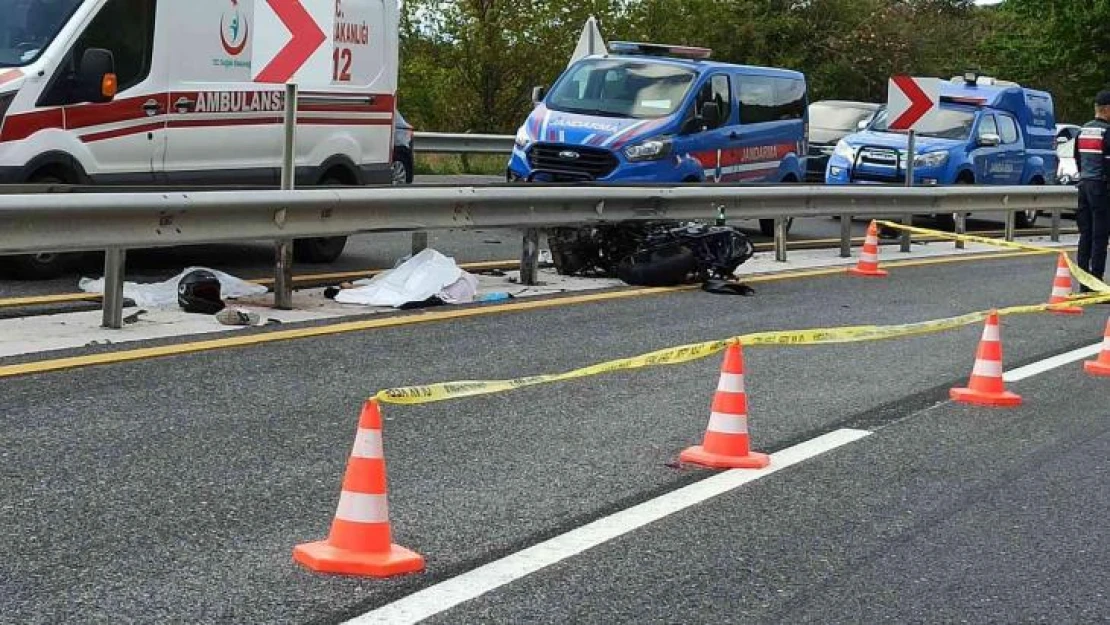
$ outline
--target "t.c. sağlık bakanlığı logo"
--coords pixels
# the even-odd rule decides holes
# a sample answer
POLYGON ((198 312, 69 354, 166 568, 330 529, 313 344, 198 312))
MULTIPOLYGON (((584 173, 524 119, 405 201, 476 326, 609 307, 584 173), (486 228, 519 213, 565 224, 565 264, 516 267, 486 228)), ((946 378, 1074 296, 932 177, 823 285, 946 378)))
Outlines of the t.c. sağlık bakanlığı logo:
POLYGON ((247 20, 242 11, 238 0, 230 0, 231 7, 223 12, 221 19, 221 44, 229 56, 237 56, 242 53, 246 46, 248 41, 249 28, 247 20))

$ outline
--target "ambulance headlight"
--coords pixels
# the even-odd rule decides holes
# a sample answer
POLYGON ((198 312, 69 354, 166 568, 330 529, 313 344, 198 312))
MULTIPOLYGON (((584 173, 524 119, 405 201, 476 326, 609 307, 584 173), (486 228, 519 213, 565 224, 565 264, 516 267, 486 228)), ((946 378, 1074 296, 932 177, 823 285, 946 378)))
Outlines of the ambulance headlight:
POLYGON ((926 168, 939 167, 945 165, 948 160, 948 152, 933 152, 915 156, 914 161, 914 166, 918 168, 926 168))
POLYGON ((626 157, 630 161, 640 161, 657 160, 665 157, 670 154, 672 145, 671 141, 660 139, 651 140, 625 148, 624 153, 626 157))
POLYGON ((843 140, 840 140, 837 144, 833 153, 834 156, 842 158, 849 161, 853 161, 856 153, 856 149, 843 140))
POLYGON ((522 149, 527 148, 531 144, 532 140, 525 127, 521 127, 516 134, 514 142, 517 147, 522 149))

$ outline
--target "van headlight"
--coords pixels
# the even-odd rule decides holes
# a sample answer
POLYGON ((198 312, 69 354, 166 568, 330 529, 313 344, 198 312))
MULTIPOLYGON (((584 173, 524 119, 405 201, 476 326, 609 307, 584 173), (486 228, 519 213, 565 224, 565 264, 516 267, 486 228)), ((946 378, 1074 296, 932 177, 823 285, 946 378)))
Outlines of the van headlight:
POLYGON ((525 127, 521 127, 516 134, 514 142, 516 146, 522 149, 527 148, 531 144, 532 140, 525 127))
POLYGON ((670 154, 672 145, 670 140, 659 139, 651 140, 625 148, 624 153, 629 161, 640 161, 657 160, 665 157, 670 154))
POLYGON ((948 159, 948 152, 933 152, 915 156, 914 163, 914 167, 924 168, 939 167, 945 165, 948 159))
POLYGON ((853 161, 856 153, 856 148, 855 148, 843 140, 840 140, 837 144, 834 150, 833 155, 849 161, 853 161))

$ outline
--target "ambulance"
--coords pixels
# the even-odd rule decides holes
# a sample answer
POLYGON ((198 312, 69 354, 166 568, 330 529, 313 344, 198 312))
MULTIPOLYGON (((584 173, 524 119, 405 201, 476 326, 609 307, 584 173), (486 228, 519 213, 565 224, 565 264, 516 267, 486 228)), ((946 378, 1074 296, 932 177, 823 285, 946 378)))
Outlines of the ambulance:
MULTIPOLYGON (((256 6, 266 0, 5 0, 0 6, 0 184, 13 183, 272 188, 279 186, 283 144, 284 86, 251 81, 252 42, 256 35, 256 6)), ((303 89, 297 120, 296 180, 297 186, 390 184, 399 40, 399 0, 335 0, 332 76, 324 76, 313 90, 303 89)), ((346 238, 297 240, 295 256, 302 262, 331 262, 341 255, 346 238)), ((20 275, 37 279, 57 274, 69 265, 67 256, 46 253, 15 258, 20 275)))

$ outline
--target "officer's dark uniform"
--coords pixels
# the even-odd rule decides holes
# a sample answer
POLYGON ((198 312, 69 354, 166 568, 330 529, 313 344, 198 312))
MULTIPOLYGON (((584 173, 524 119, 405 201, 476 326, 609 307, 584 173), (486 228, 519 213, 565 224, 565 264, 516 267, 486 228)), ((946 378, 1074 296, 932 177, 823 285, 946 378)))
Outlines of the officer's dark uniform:
MULTIPOLYGON (((1084 125, 1075 143, 1075 157, 1080 172, 1078 221, 1080 237, 1077 261, 1081 268, 1101 280, 1104 275, 1110 231, 1110 119, 1097 118, 1084 125)), ((1099 106, 1110 106, 1110 90, 1098 94, 1095 104, 1099 106)))

